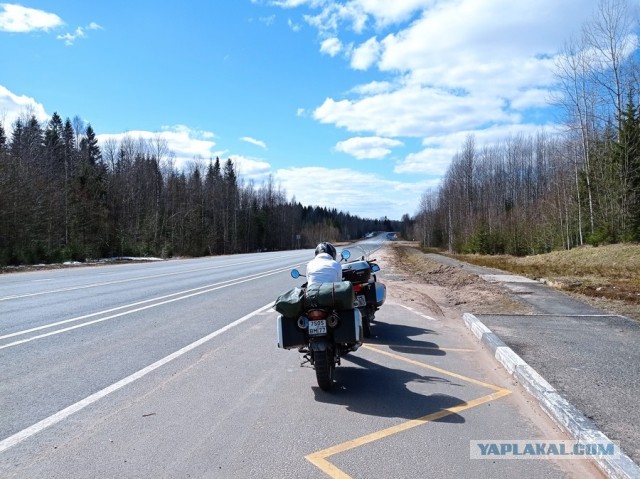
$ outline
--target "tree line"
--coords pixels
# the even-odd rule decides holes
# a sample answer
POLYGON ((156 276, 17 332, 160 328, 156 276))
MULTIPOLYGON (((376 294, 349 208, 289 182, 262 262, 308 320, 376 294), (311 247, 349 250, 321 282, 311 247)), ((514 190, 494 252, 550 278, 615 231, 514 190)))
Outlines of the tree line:
POLYGON ((424 245, 441 247, 458 252, 525 255, 590 244, 640 241, 640 71, 635 56, 638 25, 630 4, 624 0, 603 0, 592 18, 584 25, 580 36, 567 41, 556 61, 557 94, 554 103, 562 113, 563 133, 552 136, 543 132, 533 136, 514 136, 499 143, 479 148, 473 136, 469 136, 454 157, 440 187, 423 192, 418 212, 412 222, 413 234, 419 237, 424 245))
POLYGON ((34 115, 25 114, 14 123, 10 136, 0 122, 0 266, 72 260, 78 261, 117 256, 196 256, 290 249, 315 246, 319 241, 337 241, 359 238, 369 231, 395 229, 398 225, 387 219, 364 219, 333 209, 317 206, 305 206, 288 198, 272 177, 259 186, 240 177, 232 160, 211 159, 203 165, 197 161, 185 169, 179 169, 167 144, 159 135, 152 139, 126 137, 120 141, 110 140, 99 146, 95 130, 76 116, 71 120, 54 113, 49 121, 41 125, 34 115))

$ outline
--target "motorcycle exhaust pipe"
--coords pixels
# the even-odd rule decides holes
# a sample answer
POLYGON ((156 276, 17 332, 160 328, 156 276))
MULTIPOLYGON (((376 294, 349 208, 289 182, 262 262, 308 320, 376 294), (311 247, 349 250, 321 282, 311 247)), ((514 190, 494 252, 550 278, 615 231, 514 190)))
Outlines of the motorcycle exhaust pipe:
POLYGON ((327 325, 332 328, 334 328, 338 325, 339 319, 339 318, 336 314, 332 315, 327 319, 327 325))

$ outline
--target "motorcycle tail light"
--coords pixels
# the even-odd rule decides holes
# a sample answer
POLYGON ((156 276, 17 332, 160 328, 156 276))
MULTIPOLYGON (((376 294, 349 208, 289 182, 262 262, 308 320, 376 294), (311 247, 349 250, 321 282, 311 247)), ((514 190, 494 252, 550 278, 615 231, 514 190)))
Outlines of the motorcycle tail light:
POLYGON ((354 291, 355 293, 359 293, 363 288, 363 285, 361 284, 356 284, 352 287, 354 287, 354 291))
POLYGON ((328 316, 328 312, 323 310, 309 310, 307 313, 307 317, 311 320, 319 320, 324 319, 328 316))

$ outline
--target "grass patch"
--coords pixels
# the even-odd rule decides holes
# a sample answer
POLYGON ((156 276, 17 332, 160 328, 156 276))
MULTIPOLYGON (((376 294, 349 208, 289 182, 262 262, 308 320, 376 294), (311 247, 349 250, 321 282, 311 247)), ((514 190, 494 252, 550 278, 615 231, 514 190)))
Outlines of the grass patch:
POLYGON ((599 300, 611 300, 612 304, 594 303, 599 307, 640 320, 640 244, 617 244, 597 247, 585 246, 566 251, 559 251, 526 257, 477 255, 449 255, 457 259, 480 266, 495 268, 536 279, 545 279, 553 286, 599 300))

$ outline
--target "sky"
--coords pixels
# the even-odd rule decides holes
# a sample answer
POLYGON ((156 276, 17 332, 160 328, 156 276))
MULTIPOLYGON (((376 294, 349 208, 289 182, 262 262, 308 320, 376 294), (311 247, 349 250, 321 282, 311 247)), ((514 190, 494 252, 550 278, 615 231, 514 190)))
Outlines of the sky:
POLYGON ((367 218, 399 219, 417 214, 421 195, 429 188, 437 187, 451 160, 470 134, 478 146, 491 145, 513 135, 555 131, 560 118, 549 104, 555 88, 554 60, 569 37, 576 36, 597 5, 597 0, 194 0, 179 2, 151 0, 113 0, 106 2, 25 0, 20 3, 0 3, 0 121, 8 133, 16 119, 28 112, 45 123, 55 111, 64 119, 78 116, 93 127, 102 146, 110 138, 165 138, 179 168, 190 169, 196 164, 207 166, 212 158, 233 159, 240 177, 259 186, 271 177, 287 196, 305 205, 319 205, 367 218))

